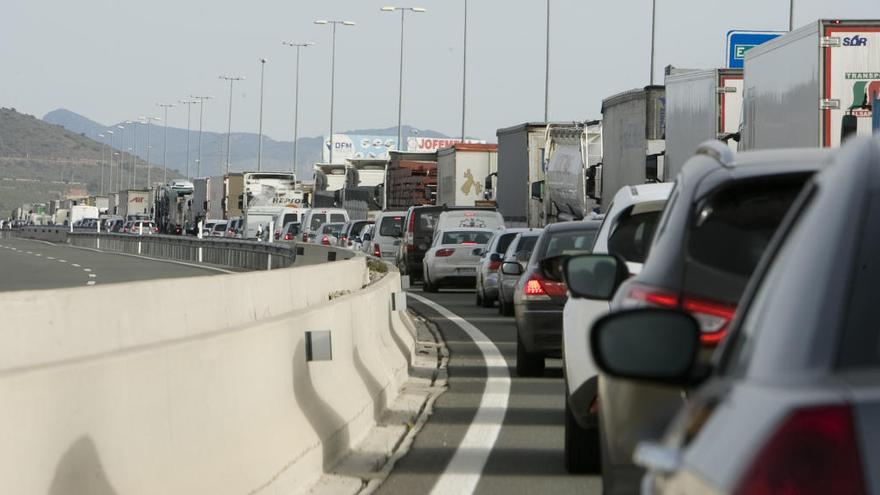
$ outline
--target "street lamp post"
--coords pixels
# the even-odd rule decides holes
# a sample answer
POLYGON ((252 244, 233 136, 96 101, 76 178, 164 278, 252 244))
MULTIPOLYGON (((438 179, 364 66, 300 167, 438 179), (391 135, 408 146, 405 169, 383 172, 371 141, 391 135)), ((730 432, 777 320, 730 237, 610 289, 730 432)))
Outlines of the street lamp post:
POLYGON ((117 162, 117 178, 116 193, 120 192, 122 188, 122 176, 124 165, 124 154, 123 154, 125 147, 124 137, 124 133, 125 127, 121 125, 117 125, 117 128, 121 131, 119 134, 119 147, 120 153, 119 158, 117 162))
POLYGON ((264 72, 267 59, 261 58, 260 60, 261 66, 260 95, 259 120, 259 133, 258 152, 257 171, 261 171, 261 165, 263 141, 263 111, 264 89, 264 72))
POLYGON ((135 176, 136 170, 136 158, 135 158, 137 138, 137 122, 133 121, 126 121, 126 123, 132 131, 132 136, 131 145, 128 149, 131 160, 129 181, 129 188, 134 189, 136 185, 136 180, 135 176))
POLYGON ((151 170, 150 155, 152 146, 151 143, 151 127, 152 121, 157 121, 161 119, 153 116, 146 116, 141 118, 140 116, 141 124, 147 124, 146 160, 146 166, 147 170, 146 179, 146 188, 149 189, 151 188, 151 170))
POLYGON ((157 107, 158 106, 164 109, 164 122, 163 153, 163 184, 167 184, 167 143, 168 117, 168 109, 174 107, 174 104, 170 104, 157 103, 157 107))
POLYGON ((550 46, 550 0, 546 0, 546 22, 545 63, 545 84, 544 107, 544 122, 549 122, 548 118, 549 98, 549 68, 550 46))
MULTIPOLYGON (((104 159, 106 148, 106 144, 104 141, 101 148, 102 154, 100 163, 101 165, 101 174, 100 193, 103 197, 104 191, 104 177, 105 157, 104 159)), ((106 136, 103 134, 97 134, 103 140, 106 136)))
POLYGON ((651 41, 650 64, 650 73, 649 84, 654 86, 655 50, 655 43, 656 35, 655 37, 656 27, 656 0, 652 0, 651 33, 651 41))
POLYGON ((113 129, 108 129, 103 132, 107 137, 107 143, 109 147, 108 162, 108 173, 107 188, 108 192, 113 191, 113 161, 114 151, 112 140, 114 133, 113 129))
POLYGON ((793 31, 794 21, 794 5, 795 1, 794 0, 790 0, 789 17, 789 31, 793 31))
POLYGON ((187 125, 186 148, 186 167, 185 167, 187 179, 191 181, 190 170, 190 136, 191 132, 190 128, 191 116, 191 106, 200 102, 197 100, 188 100, 182 99, 177 101, 187 106, 187 125))
POLYGON ((294 42, 284 41, 282 44, 286 46, 296 47, 295 95, 294 118, 293 154, 292 171, 295 175, 297 171, 297 152, 298 130, 298 116, 300 68, 300 54, 301 48, 314 45, 313 42, 298 43, 294 42))
POLYGON ((467 57, 467 17, 468 7, 467 0, 464 0, 464 7, 463 52, 463 64, 462 87, 462 120, 461 141, 465 142, 466 94, 466 79, 467 57))
POLYGON ((228 174, 230 166, 230 158, 231 152, 230 148, 231 144, 231 130, 232 108, 233 85, 235 81, 240 81, 245 79, 245 77, 239 76, 220 75, 219 78, 228 81, 230 86, 229 101, 227 139, 226 154, 226 160, 225 173, 228 174))
POLYGON ((206 101, 213 98, 213 96, 195 96, 191 95, 191 98, 199 102, 199 129, 197 151, 197 176, 201 178, 201 150, 202 138, 203 116, 203 108, 206 101))
POLYGON ((400 51, 399 74, 398 124, 398 131, 397 142, 398 150, 403 150, 402 123, 402 104, 403 82, 404 43, 404 21, 406 12, 421 13, 427 12, 425 8, 417 7, 399 7, 388 6, 380 8, 382 11, 389 12, 399 11, 401 24, 400 31, 400 51))
POLYGON ((332 24, 331 49, 331 90, 330 113, 330 137, 329 162, 333 164, 334 138, 334 130, 333 126, 334 120, 335 77, 335 54, 336 32, 337 25, 350 26, 354 26, 355 22, 340 20, 315 20, 314 23, 320 25, 332 24))

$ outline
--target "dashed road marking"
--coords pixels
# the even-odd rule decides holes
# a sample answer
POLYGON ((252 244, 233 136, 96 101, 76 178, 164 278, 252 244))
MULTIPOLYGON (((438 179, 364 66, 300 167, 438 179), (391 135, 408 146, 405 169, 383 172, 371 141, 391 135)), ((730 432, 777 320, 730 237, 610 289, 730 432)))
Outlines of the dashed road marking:
POLYGON ((80 267, 81 265, 74 263, 72 263, 71 266, 76 267, 80 267))
POLYGON ((91 280, 85 283, 87 284, 85 285, 89 286, 93 286, 97 283, 95 281, 91 280))
POLYGON ((96 276, 97 275, 93 273, 89 273, 91 274, 88 274, 89 278, 95 278, 96 276))
POLYGON ((89 268, 83 268, 83 271, 87 272, 91 272, 93 270, 89 268))
POLYGON ((67 261, 68 260, 58 259, 60 260, 56 260, 62 263, 66 263, 67 261))
POLYGON ((55 258, 50 256, 47 256, 47 259, 50 260, 55 260, 55 258))

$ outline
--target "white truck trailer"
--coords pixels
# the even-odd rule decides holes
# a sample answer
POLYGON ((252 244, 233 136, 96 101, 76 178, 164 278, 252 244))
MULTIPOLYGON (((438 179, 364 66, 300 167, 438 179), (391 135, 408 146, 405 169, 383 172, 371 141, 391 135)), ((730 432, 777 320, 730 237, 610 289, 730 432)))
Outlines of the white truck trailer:
POLYGON ((437 173, 438 177, 437 194, 437 204, 452 206, 475 206, 478 201, 484 200, 484 187, 487 177, 497 171, 497 145, 491 144, 475 144, 457 143, 450 147, 437 150, 437 173))
POLYGON ((603 160, 601 170, 600 190, 601 208, 605 211, 618 190, 623 186, 643 184, 647 182, 662 180, 663 175, 665 143, 663 137, 665 133, 665 92, 663 86, 649 86, 617 94, 603 100, 602 106, 603 122, 602 138, 603 142, 603 160))
POLYGON ((880 20, 818 20, 748 51, 745 58, 745 94, 740 148, 746 150, 791 147, 834 147, 840 144, 842 135, 870 135, 872 126, 872 97, 880 92, 880 20))
POLYGON ((151 191, 147 190, 124 190, 119 192, 119 202, 116 214, 126 219, 133 218, 151 218, 151 203, 152 205, 151 191))
POLYGON ((491 188, 490 199, 494 199, 508 227, 537 226, 543 225, 541 214, 544 208, 540 200, 532 198, 532 189, 540 186, 540 182, 544 180, 543 168, 547 123, 541 122, 530 122, 497 130, 497 162, 498 172, 495 187, 491 188))
POLYGON ((665 79, 666 109, 666 141, 665 166, 663 181, 673 181, 687 160, 692 156, 699 145, 706 140, 715 139, 725 140, 733 150, 737 150, 737 141, 733 138, 739 128, 743 94, 743 69, 710 69, 668 74, 665 79))

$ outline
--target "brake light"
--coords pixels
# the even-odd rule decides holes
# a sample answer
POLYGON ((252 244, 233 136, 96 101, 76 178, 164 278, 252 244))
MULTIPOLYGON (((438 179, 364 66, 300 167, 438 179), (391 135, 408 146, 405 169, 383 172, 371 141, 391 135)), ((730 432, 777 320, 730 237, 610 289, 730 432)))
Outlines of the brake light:
POLYGON ((847 405, 834 405, 807 408, 795 411, 779 426, 759 452, 739 483, 736 494, 784 494, 867 493, 861 463, 851 408, 847 405))
POLYGON ((524 286, 524 294, 527 298, 532 297, 540 298, 553 296, 554 297, 565 296, 567 289, 565 284, 561 282, 554 282, 541 277, 538 273, 533 273, 526 282, 524 286))
POLYGON ((464 242, 462 242, 461 245, 474 245, 478 244, 476 242, 466 241, 464 242))
POLYGON ((309 237, 307 232, 303 232, 302 235, 302 241, 304 242, 308 242, 309 237))
POLYGON ((455 251, 456 250, 448 248, 444 248, 436 251, 435 256, 438 257, 448 257, 452 255, 455 251))
POLYGON ((284 236, 284 240, 292 240, 292 235, 290 233, 286 233, 284 236))
POLYGON ((714 346, 721 342, 725 336, 730 322, 735 314, 736 306, 707 300, 694 297, 686 296, 680 301, 674 293, 634 284, 630 289, 624 302, 626 307, 639 306, 652 306, 666 308, 679 308, 689 313, 698 321, 701 331, 700 339, 702 344, 709 346, 714 346))
POLYGON ((152 233, 158 233, 159 231, 158 227, 153 227, 152 231, 154 232, 152 233))
POLYGON ((497 271, 500 267, 502 263, 500 262, 502 261, 490 261, 488 269, 490 270, 488 271, 497 271))
POLYGON ((326 235, 324 235, 321 240, 321 243, 324 245, 329 245, 329 237, 326 235))
POLYGON ((379 244, 374 244, 373 247, 373 256, 377 257, 377 258, 381 257, 381 249, 379 244))

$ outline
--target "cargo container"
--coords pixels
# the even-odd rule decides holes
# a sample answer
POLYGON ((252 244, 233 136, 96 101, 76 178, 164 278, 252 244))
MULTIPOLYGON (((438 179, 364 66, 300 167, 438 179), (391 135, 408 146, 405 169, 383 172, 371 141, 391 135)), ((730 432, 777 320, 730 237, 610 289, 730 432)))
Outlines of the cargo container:
POLYGON ((231 173, 223 176, 223 191, 221 207, 222 209, 222 218, 227 220, 232 218, 241 216, 244 208, 244 175, 241 173, 231 173))
POLYGON ((124 190, 119 192, 119 202, 116 214, 122 217, 127 218, 137 216, 141 218, 145 217, 150 219, 151 213, 151 192, 147 190, 124 190))
POLYGON ((665 134, 666 144, 664 180, 673 181, 687 160, 692 156, 699 145, 706 140, 715 139, 725 140, 733 150, 737 150, 737 141, 733 138, 739 127, 743 95, 743 69, 709 69, 668 74, 665 79, 666 109, 666 129, 665 134))
POLYGON ((617 94, 603 100, 602 106, 603 122, 602 136, 603 160, 599 180, 601 204, 603 211, 607 208, 616 192, 623 186, 642 184, 651 181, 661 180, 663 176, 663 161, 665 125, 665 94, 663 86, 649 86, 617 94))
POLYGON ((348 213, 350 220, 365 220, 371 215, 384 209, 384 185, 387 161, 383 159, 347 159, 345 181, 340 195, 341 205, 348 213))
POLYGON ((745 57, 745 88, 740 148, 745 150, 793 147, 832 147, 840 145, 842 134, 871 135, 872 125, 872 96, 880 92, 880 20, 818 20, 748 51, 745 57))
POLYGON ((385 210, 405 210, 411 206, 432 205, 436 203, 437 181, 437 152, 414 152, 390 151, 385 183, 385 210))
POLYGON ((508 227, 536 226, 542 224, 541 214, 543 206, 540 200, 532 197, 532 193, 544 179, 543 163, 548 124, 543 122, 530 122, 497 130, 497 164, 498 170, 495 186, 491 188, 490 197, 496 201, 498 209, 502 214, 508 227))
POLYGON ((474 206, 477 202, 485 199, 485 186, 486 178, 497 171, 497 144, 477 144, 457 143, 450 147, 437 150, 437 204, 452 206, 474 206))

